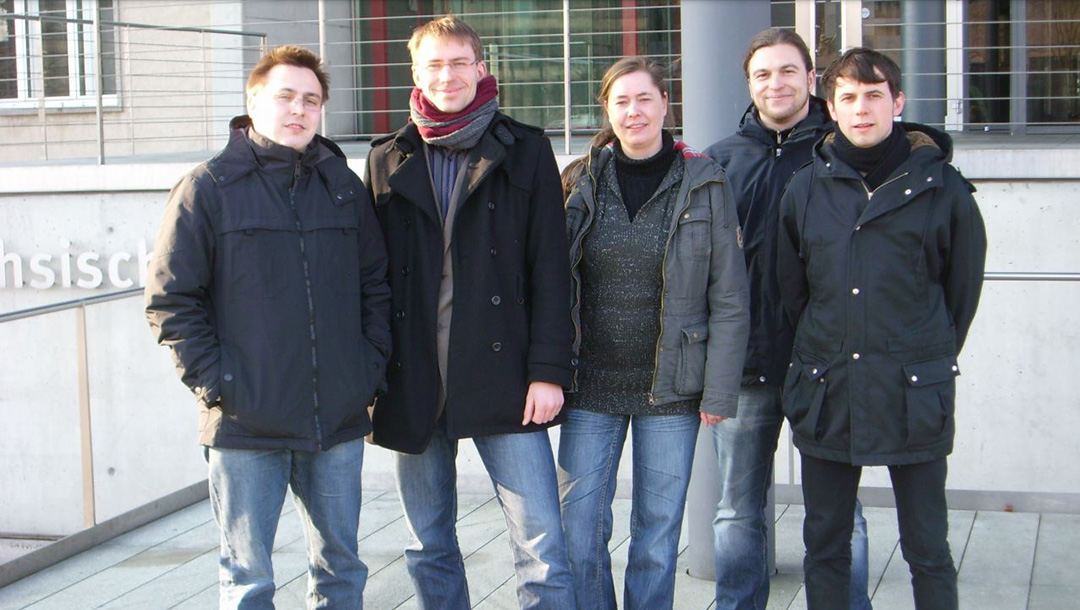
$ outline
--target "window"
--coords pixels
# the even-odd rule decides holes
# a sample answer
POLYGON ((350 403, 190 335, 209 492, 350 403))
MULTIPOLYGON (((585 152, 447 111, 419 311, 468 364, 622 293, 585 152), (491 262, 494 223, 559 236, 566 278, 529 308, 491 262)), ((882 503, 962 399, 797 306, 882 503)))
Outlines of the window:
MULTIPOLYGON (((360 109, 354 135, 362 137, 391 131, 407 121, 409 94, 412 88, 410 57, 405 46, 413 28, 429 19, 453 12, 468 22, 481 37, 486 67, 499 81, 501 109, 519 121, 561 132, 566 126, 563 48, 563 4, 544 0, 468 0, 433 0, 429 2, 355 1, 358 81, 364 85, 357 91, 357 104, 360 109)), ((678 0, 574 0, 569 7, 570 126, 576 135, 587 136, 600 127, 603 118, 596 100, 602 75, 611 64, 625 55, 647 54, 669 68, 672 105, 669 116, 677 131, 680 124, 679 85, 680 28, 678 0)))
POLYGON ((102 26, 102 40, 100 46, 93 35, 93 11, 100 10, 101 22, 114 20, 114 0, 0 0, 0 108, 37 108, 43 101, 47 108, 87 107, 95 104, 95 53, 102 51, 102 91, 107 105, 118 105, 118 94, 116 35, 112 28, 102 26))

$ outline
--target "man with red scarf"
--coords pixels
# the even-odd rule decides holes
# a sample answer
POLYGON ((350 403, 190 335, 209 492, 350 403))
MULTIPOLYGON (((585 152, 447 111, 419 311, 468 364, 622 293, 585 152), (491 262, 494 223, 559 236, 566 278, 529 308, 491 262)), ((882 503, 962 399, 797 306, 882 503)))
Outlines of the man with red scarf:
POLYGON ((516 122, 498 111, 496 80, 488 75, 478 35, 465 23, 450 15, 417 27, 409 42, 415 86, 410 99, 410 121, 399 131, 373 142, 365 177, 387 243, 392 301, 393 350, 388 369, 388 389, 374 409, 374 442, 394 451, 397 485, 412 538, 405 558, 421 609, 468 609, 470 603, 461 552, 455 538, 457 440, 471 437, 490 476, 506 521, 517 573, 517 595, 521 608, 573 608, 574 597, 561 525, 555 468, 547 428, 562 422, 563 387, 570 387, 575 362, 571 350, 568 251, 559 175, 550 144, 539 129, 516 122))

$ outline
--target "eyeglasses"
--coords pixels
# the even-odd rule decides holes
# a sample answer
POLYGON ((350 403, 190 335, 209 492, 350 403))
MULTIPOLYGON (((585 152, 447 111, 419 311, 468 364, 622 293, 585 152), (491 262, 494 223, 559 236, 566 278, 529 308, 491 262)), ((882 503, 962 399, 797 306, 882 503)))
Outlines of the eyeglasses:
POLYGON ((315 110, 321 108, 322 102, 321 97, 310 95, 303 95, 286 91, 282 91, 274 95, 274 99, 279 105, 292 107, 298 100, 305 110, 315 110))
POLYGON ((459 59, 448 63, 442 62, 431 62, 420 67, 420 69, 432 75, 441 73, 444 68, 449 67, 454 74, 464 74, 472 67, 479 63, 481 60, 468 61, 463 59, 459 59))

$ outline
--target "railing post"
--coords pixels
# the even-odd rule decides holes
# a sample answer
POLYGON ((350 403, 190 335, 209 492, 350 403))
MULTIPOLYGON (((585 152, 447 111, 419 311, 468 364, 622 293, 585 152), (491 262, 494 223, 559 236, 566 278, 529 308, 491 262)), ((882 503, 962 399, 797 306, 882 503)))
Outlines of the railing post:
POLYGON ((86 307, 84 303, 75 309, 76 321, 77 362, 78 376, 81 453, 83 500, 84 527, 91 527, 96 524, 96 510, 91 419, 89 378, 86 322, 86 307))
POLYGON ((571 79, 570 70, 571 66, 570 57, 570 19, 569 0, 563 0, 563 58, 564 80, 564 154, 571 155, 571 79))
POLYGON ((94 51, 94 82, 96 109, 96 116, 97 156, 99 165, 105 165, 105 146, 103 120, 103 80, 102 76, 103 64, 102 58, 103 46, 99 4, 95 4, 93 9, 94 51))
MULTIPOLYGON (((318 0, 318 25, 319 55, 323 63, 324 69, 329 72, 330 69, 326 46, 326 23, 325 0, 318 0)), ((321 111, 321 134, 325 137, 330 138, 327 102, 324 100, 321 111)))

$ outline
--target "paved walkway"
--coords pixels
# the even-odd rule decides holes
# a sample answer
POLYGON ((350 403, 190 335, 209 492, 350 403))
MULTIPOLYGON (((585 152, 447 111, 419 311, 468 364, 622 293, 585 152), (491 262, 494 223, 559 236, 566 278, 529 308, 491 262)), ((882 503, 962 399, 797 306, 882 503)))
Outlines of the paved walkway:
MULTIPOLYGON (((161 609, 215 609, 218 532, 206 500, 108 542, 0 590, 0 610, 161 609)), ((950 515, 950 540, 959 570, 961 608, 976 610, 1080 610, 1080 515, 952 511, 950 515)), ((461 495, 458 533, 469 577, 470 593, 476 609, 516 609, 513 568, 502 514, 492 495, 461 495)), ((368 492, 361 523, 361 555, 371 570, 364 603, 368 610, 417 608, 401 551, 408 537, 395 492, 368 492)), ((906 566, 897 547, 896 519, 892 508, 866 508, 869 527, 872 601, 876 610, 913 609, 906 566)), ((806 608, 801 582, 801 505, 777 506, 777 561, 779 574, 773 578, 769 610, 806 608)), ((278 610, 303 609, 306 565, 304 540, 291 502, 287 502, 277 537, 274 555, 278 610)), ((687 577, 684 552, 677 573, 676 609, 712 609, 713 583, 687 577)), ((628 547, 629 500, 616 500, 612 547, 619 591, 628 547)))

